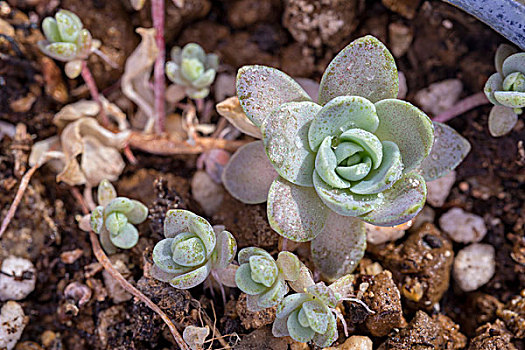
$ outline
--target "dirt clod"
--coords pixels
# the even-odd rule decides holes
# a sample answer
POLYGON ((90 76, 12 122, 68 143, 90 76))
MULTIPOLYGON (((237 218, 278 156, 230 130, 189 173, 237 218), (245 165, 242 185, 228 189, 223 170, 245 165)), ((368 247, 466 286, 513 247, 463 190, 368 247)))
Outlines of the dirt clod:
POLYGON ((243 327, 247 329, 255 329, 260 328, 266 325, 273 323, 275 317, 276 307, 271 308, 267 308, 257 312, 252 312, 247 309, 246 300, 246 294, 242 293, 239 298, 236 304, 236 311, 241 320, 243 327))

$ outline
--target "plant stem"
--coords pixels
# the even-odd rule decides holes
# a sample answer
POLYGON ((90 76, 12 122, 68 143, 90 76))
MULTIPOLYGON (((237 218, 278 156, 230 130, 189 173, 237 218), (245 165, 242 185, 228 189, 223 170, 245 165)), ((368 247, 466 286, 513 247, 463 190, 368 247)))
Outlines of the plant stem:
POLYGON ((109 127, 109 120, 106 114, 104 107, 100 98, 99 92, 93 77, 89 69, 85 60, 82 60, 82 67, 81 74, 87 86, 94 101, 97 102, 100 108, 100 113, 102 121, 102 125, 105 127, 109 127))
POLYGON ((431 120, 443 123, 472 109, 479 106, 490 103, 486 97, 485 92, 479 92, 464 99, 460 101, 450 108, 444 112, 438 115, 431 120))
POLYGON ((152 13, 153 25, 156 31, 156 44, 158 48, 158 55, 155 62, 154 69, 154 85, 155 107, 155 119, 156 117, 155 128, 158 135, 165 131, 165 76, 164 72, 165 56, 164 22, 165 20, 165 0, 152 0, 151 6, 152 8, 152 13))

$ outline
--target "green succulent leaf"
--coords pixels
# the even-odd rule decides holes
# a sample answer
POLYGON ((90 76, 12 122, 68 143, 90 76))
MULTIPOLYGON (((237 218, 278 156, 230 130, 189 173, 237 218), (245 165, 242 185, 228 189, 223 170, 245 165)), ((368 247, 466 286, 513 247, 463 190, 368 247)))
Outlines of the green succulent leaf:
POLYGON ((197 266, 201 264, 205 261, 206 257, 206 250, 200 238, 194 236, 177 242, 177 238, 183 234, 180 234, 175 238, 171 248, 172 252, 172 258, 175 263, 182 266, 190 267, 197 266))
POLYGON ((248 247, 240 250, 238 256, 238 260, 240 264, 250 263, 249 262, 250 257, 257 255, 259 256, 263 256, 268 258, 273 259, 271 255, 263 249, 256 247, 248 247))
POLYGON ((174 287, 180 289, 189 289, 195 287, 205 281, 211 270, 210 262, 204 265, 194 270, 189 271, 174 278, 168 282, 174 287))
POLYGON ((322 179, 315 171, 314 174, 314 187, 319 197, 326 206, 340 215, 347 216, 356 216, 365 214, 378 207, 383 203, 383 198, 377 194, 367 195, 361 195, 351 192, 351 189, 338 189, 331 186, 322 180, 322 179))
POLYGON ((394 59, 386 47, 377 39, 371 36, 365 36, 354 41, 342 50, 332 61, 324 73, 320 84, 319 103, 323 105, 334 98, 340 96, 360 96, 369 100, 374 103, 381 100, 386 99, 396 98, 398 91, 398 74, 394 59))
POLYGON ((502 106, 494 106, 491 110, 488 121, 488 125, 490 134, 494 137, 499 137, 505 135, 511 131, 516 124, 518 120, 518 116, 513 109, 508 107, 502 106))
POLYGON ((276 313, 276 319, 284 318, 288 317, 292 312, 300 307, 303 303, 312 299, 308 294, 302 293, 296 293, 298 294, 293 294, 286 296, 277 308, 276 313))
POLYGON ((217 236, 217 246, 216 244, 217 258, 213 268, 222 269, 227 268, 229 264, 233 261, 237 250, 237 244, 235 239, 231 233, 227 231, 221 231, 217 236))
POLYGON ((112 213, 114 212, 118 212, 126 214, 132 210, 134 206, 133 201, 125 197, 116 197, 108 203, 105 207, 104 212, 105 216, 107 216, 112 213))
POLYGON ((188 43, 182 50, 180 53, 182 59, 195 59, 201 62, 205 62, 206 58, 206 54, 201 46, 195 43, 188 43))
POLYGON ((327 307, 321 302, 316 300, 311 300, 313 301, 308 301, 302 304, 302 309, 309 323, 309 327, 316 333, 323 333, 327 330, 329 323, 329 319, 333 316, 327 307))
POLYGON ((114 187, 107 179, 101 181, 98 187, 97 192, 97 198, 99 205, 104 207, 108 205, 111 201, 117 197, 117 193, 114 187))
POLYGON ((128 220, 126 216, 122 213, 118 212, 114 212, 109 214, 106 218, 105 223, 106 229, 110 232, 112 236, 119 234, 119 232, 124 226, 128 224, 128 220))
POLYGON ((322 348, 330 346, 338 337, 336 318, 333 316, 329 318, 329 323, 326 332, 322 333, 318 333, 314 335, 313 341, 316 345, 322 348))
POLYGON ((252 204, 264 203, 268 197, 268 192, 272 183, 279 176, 265 153, 264 145, 262 141, 255 141, 239 148, 230 159, 223 172, 222 176, 222 180, 225 187, 232 196, 243 203, 252 204))
POLYGON ((48 42, 52 43, 61 41, 60 33, 59 32, 57 23, 55 19, 50 17, 47 17, 43 20, 42 25, 42 29, 45 36, 48 42))
POLYGON ((300 261, 298 257, 294 254, 286 251, 279 252, 279 254, 276 262, 285 280, 296 281, 300 276, 300 271, 302 263, 300 261))
POLYGON ((364 255, 366 247, 366 232, 364 224, 359 218, 338 215, 334 212, 331 212, 322 231, 311 243, 311 255, 315 265, 327 279, 332 280, 336 279, 346 274, 352 273, 364 255))
POLYGON ((179 265, 174 262, 173 257, 172 249, 171 249, 174 239, 175 238, 167 238, 158 242, 155 246, 153 250, 152 256, 154 263, 158 268, 167 273, 176 274, 187 272, 190 268, 179 265))
POLYGON ((383 192, 384 202, 372 211, 360 217, 365 221, 377 226, 395 226, 406 222, 415 217, 424 206, 427 192, 425 180, 421 175, 412 172, 404 175, 401 179, 396 182, 392 188, 383 192))
POLYGON ((164 223, 164 234, 166 238, 172 238, 183 232, 190 232, 199 237, 203 244, 206 252, 206 256, 209 257, 213 251, 216 243, 216 237, 212 227, 204 218, 186 210, 176 209, 174 210, 170 210, 166 213, 166 217, 164 223))
POLYGON ((237 95, 244 111, 250 120, 257 126, 261 126, 264 120, 277 108, 281 105, 288 102, 310 101, 308 94, 301 88, 299 84, 286 74, 276 69, 270 67, 254 65, 256 66, 245 66, 239 69, 237 76, 237 95))
POLYGON ((90 216, 90 224, 93 231, 98 234, 100 233, 104 225, 104 210, 103 206, 97 206, 92 212, 90 216))
POLYGON ((340 176, 336 170, 338 167, 336 154, 332 148, 332 137, 326 137, 324 141, 322 142, 315 159, 315 171, 322 180, 332 187, 339 189, 349 188, 351 185, 351 183, 340 176))
POLYGON ((278 304, 284 297, 288 292, 288 287, 285 282, 282 278, 278 278, 275 282, 271 288, 264 292, 259 295, 257 301, 257 305, 262 308, 267 308, 272 307, 278 304))
POLYGON ((297 242, 304 242, 313 239, 321 230, 325 222, 328 210, 319 199, 314 189, 295 185, 281 178, 277 178, 269 189, 267 209, 269 223, 274 230, 284 237, 297 242))
POLYGON ((193 86, 197 89, 202 89, 206 88, 212 84, 215 79, 216 75, 216 70, 214 69, 208 69, 203 73, 196 79, 193 82, 193 86))
POLYGON ((55 17, 60 35, 61 39, 66 42, 71 42, 71 43, 76 41, 80 31, 83 26, 81 21, 77 15, 70 11, 64 10, 60 10, 55 17))
POLYGON ((262 284, 267 287, 271 287, 274 283, 279 273, 278 268, 274 260, 263 256, 254 255, 249 258, 249 264, 251 273, 251 277, 254 282, 262 284))
POLYGON ((313 280, 311 272, 305 265, 301 263, 301 269, 300 267, 298 278, 294 280, 290 280, 288 281, 289 285, 294 291, 298 293, 302 293, 306 292, 307 288, 315 284, 313 280))
POLYGON ((273 111, 269 118, 265 119, 261 126, 267 156, 277 172, 285 179, 297 185, 306 186, 312 186, 312 175, 314 167, 315 155, 310 149, 308 142, 308 131, 312 121, 321 107, 313 102, 305 101, 301 102, 291 102, 283 104, 273 111))
POLYGON ((518 52, 518 50, 514 47, 510 45, 506 44, 501 44, 497 49, 496 53, 495 54, 495 66, 497 70, 498 73, 502 74, 503 72, 503 64, 506 59, 510 56, 518 52))
POLYGON ((276 337, 281 337, 290 336, 290 333, 288 332, 287 323, 287 319, 286 317, 284 318, 276 318, 272 326, 272 334, 276 337))
POLYGON ((520 72, 525 75, 525 52, 519 52, 521 53, 516 53, 506 58, 503 63, 502 68, 502 72, 503 76, 507 76, 512 73, 515 72, 520 72))
POLYGON ((322 142, 329 136, 334 137, 338 137, 346 130, 355 128, 374 133, 378 127, 379 121, 374 104, 366 99, 358 96, 339 96, 328 102, 319 112, 311 124, 308 134, 310 149, 317 151, 322 142))
POLYGON ((494 97, 501 105, 512 108, 520 108, 525 107, 525 92, 511 91, 494 91, 494 97))
POLYGON ((93 40, 90 32, 86 29, 82 29, 79 33, 79 35, 77 39, 77 52, 80 57, 78 58, 86 59, 90 52, 91 52, 92 42, 93 40))
POLYGON ((52 43, 41 47, 42 51, 47 55, 51 57, 60 61, 67 61, 71 60, 75 58, 77 54, 77 47, 74 43, 61 42, 52 43))
POLYGON ((245 293, 249 295, 257 295, 262 293, 267 290, 267 287, 261 283, 255 282, 252 278, 251 269, 250 264, 246 263, 240 265, 236 272, 235 279, 236 284, 239 289, 245 293))
POLYGON ((102 247, 107 254, 115 254, 118 250, 118 248, 112 243, 111 236, 108 230, 106 230, 104 226, 100 231, 99 240, 100 238, 100 243, 102 247))
POLYGON ((398 146, 401 153, 405 174, 417 168, 421 163, 429 154, 433 144, 434 133, 432 122, 421 110, 407 102, 395 99, 381 100, 375 104, 377 113, 380 121, 379 126, 374 134, 382 141, 392 141, 398 146))
POLYGON ((335 308, 337 303, 337 300, 333 291, 322 282, 321 282, 307 288, 307 293, 312 295, 323 303, 328 307, 335 308))
POLYGON ((181 73, 184 78, 190 81, 194 81, 198 79, 204 72, 205 68, 203 63, 196 58, 184 58, 181 63, 181 73))
POLYGON ((294 310, 289 316, 287 322, 287 326, 290 337, 296 341, 301 342, 307 342, 313 339, 315 332, 312 328, 308 327, 304 327, 299 323, 298 316, 299 310, 294 310))
POLYGON ((140 202, 136 200, 131 200, 133 205, 133 208, 126 215, 130 223, 135 224, 139 224, 143 222, 147 219, 148 213, 148 209, 145 205, 140 202))
POLYGON ((493 73, 489 78, 486 83, 484 88, 484 92, 487 98, 492 104, 497 105, 501 105, 496 99, 494 93, 503 89, 503 79, 500 73, 493 73))
POLYGON ((471 147, 469 142, 452 128, 445 124, 437 122, 433 122, 434 126, 434 144, 430 153, 420 166, 417 172, 423 176, 426 181, 432 181, 445 175, 450 171, 454 169, 460 164, 470 151, 471 147))
POLYGON ((369 132, 362 129, 351 129, 342 133, 339 138, 340 142, 345 142, 345 141, 354 143, 358 145, 364 149, 367 155, 371 158, 373 165, 373 169, 377 169, 381 165, 382 161, 383 155, 382 151, 383 147, 379 139, 373 134, 369 132))
POLYGON ((338 301, 344 298, 350 297, 353 293, 355 276, 351 274, 346 274, 335 281, 328 287, 333 291, 335 296, 338 301))
POLYGON ((123 249, 129 249, 133 247, 137 244, 139 238, 139 234, 137 229, 131 223, 126 223, 118 232, 115 236, 110 235, 110 239, 113 244, 117 247, 123 249))

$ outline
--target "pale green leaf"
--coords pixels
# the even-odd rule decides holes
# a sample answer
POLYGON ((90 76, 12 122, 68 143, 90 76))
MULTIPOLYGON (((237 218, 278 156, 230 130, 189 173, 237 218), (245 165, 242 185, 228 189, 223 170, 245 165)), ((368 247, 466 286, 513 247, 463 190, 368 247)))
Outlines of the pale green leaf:
POLYGON ((251 273, 251 277, 254 282, 262 284, 269 288, 273 285, 276 279, 279 272, 276 264, 274 260, 263 256, 254 255, 249 258, 249 264, 251 273))
POLYGON ((167 273, 175 274, 179 274, 190 270, 190 268, 181 266, 174 262, 172 256, 173 256, 171 247, 175 238, 167 238, 158 242, 153 249, 152 256, 154 263, 158 268, 167 273))
POLYGON ((362 129, 351 129, 342 133, 338 139, 342 142, 352 142, 362 147, 371 159, 373 164, 373 169, 377 169, 381 164, 383 156, 383 147, 380 140, 373 134, 369 132, 362 129))
POLYGON ((117 193, 113 185, 106 179, 105 179, 100 182, 100 183, 97 190, 97 199, 100 206, 104 206, 108 205, 111 201, 117 197, 117 193))
POLYGON ((266 286, 260 283, 253 281, 251 274, 251 269, 249 264, 241 264, 236 272, 235 279, 236 284, 239 289, 245 293, 249 295, 257 295, 267 290, 266 286))
POLYGON ((484 88, 484 92, 487 98, 492 104, 497 105, 501 105, 496 99, 494 95, 495 92, 503 90, 503 85, 502 87, 503 79, 500 73, 493 73, 489 78, 485 84, 484 88))
POLYGON ((298 293, 305 293, 308 287, 309 287, 315 284, 313 280, 311 272, 305 265, 301 263, 301 267, 299 271, 299 275, 297 279, 293 280, 289 280, 288 283, 291 289, 298 293))
POLYGON ((69 42, 76 42, 79 32, 83 27, 82 23, 76 14, 70 11, 64 10, 59 10, 55 16, 58 28, 62 41, 69 42))
POLYGON ((279 254, 276 262, 285 280, 289 280, 294 281, 298 279, 300 275, 301 264, 302 264, 298 257, 294 254, 286 251, 279 252, 279 254))
POLYGON ((513 109, 508 107, 502 106, 494 106, 491 110, 488 121, 488 126, 490 134, 494 137, 499 137, 505 135, 511 131, 516 124, 518 120, 518 116, 513 109))
POLYGON ((497 49, 495 55, 495 66, 497 70, 498 73, 502 73, 503 71, 502 67, 505 60, 510 56, 518 52, 518 50, 514 47, 510 45, 506 44, 501 44, 497 49))
POLYGON ((42 29, 45 36, 48 42, 52 43, 55 42, 60 42, 61 40, 60 34, 58 28, 57 23, 55 19, 51 17, 47 17, 43 20, 42 25, 42 29))
POLYGON ((51 57, 60 61, 66 62, 72 60, 76 57, 77 53, 77 47, 74 43, 56 42, 58 43, 53 43, 46 45, 39 45, 40 49, 47 55, 51 57))
POLYGON ((126 214, 132 210, 134 206, 132 201, 129 199, 125 197, 116 197, 107 204, 104 210, 105 217, 114 212, 120 212, 124 214, 126 214))
POLYGON ((129 249, 133 247, 137 244, 139 238, 139 234, 137 229, 131 224, 127 223, 119 230, 118 234, 114 236, 112 234, 110 237, 111 242, 117 247, 123 249, 129 249))
POLYGON ((179 265, 188 267, 192 267, 197 266, 201 264, 205 261, 206 257, 206 251, 204 246, 201 240, 197 237, 192 237, 182 241, 172 246, 172 257, 174 262, 179 265))
POLYGON ((315 171, 318 176, 331 187, 341 189, 348 188, 352 185, 350 182, 344 179, 336 172, 337 164, 337 158, 334 151, 332 147, 332 137, 326 137, 320 146, 317 154, 315 160, 315 171))
POLYGON ((263 308, 267 308, 272 307, 278 304, 284 297, 288 291, 288 287, 284 280, 280 276, 275 282, 268 290, 260 294, 258 298, 258 305, 263 308))
POLYGON ((104 210, 103 206, 98 206, 91 212, 90 219, 90 224, 93 231, 98 234, 100 233, 103 227, 104 223, 104 210))
POLYGON ((323 302, 327 307, 336 308, 337 300, 333 291, 322 282, 320 282, 307 288, 307 293, 308 293, 314 296, 319 300, 323 302))
POLYGON ((272 334, 276 337, 283 337, 288 336, 290 335, 288 331, 287 324, 287 319, 286 317, 284 318, 276 318, 272 326, 272 334))
POLYGON ((217 254, 217 258, 214 264, 214 268, 218 269, 222 269, 226 268, 234 260, 237 249, 237 244, 235 239, 231 233, 227 231, 221 231, 217 236, 217 244, 216 248, 217 254))
POLYGON ((291 294, 285 297, 282 301, 277 308, 276 313, 276 318, 286 318, 292 312, 297 309, 305 302, 309 300, 312 300, 311 296, 304 293, 297 293, 295 294, 291 294))
POLYGON ((322 334, 318 333, 314 335, 313 341, 316 345, 322 348, 328 347, 328 346, 332 345, 334 341, 338 338, 337 325, 336 320, 334 316, 333 316, 329 318, 329 324, 326 332, 322 334))
POLYGON ((128 220, 126 216, 122 213, 116 212, 112 212, 114 213, 111 213, 106 217, 105 224, 106 229, 110 232, 112 236, 113 236, 117 235, 122 228, 126 225, 128 224, 128 220))
POLYGON ((510 56, 505 59, 502 66, 502 70, 503 76, 506 76, 514 72, 520 72, 525 75, 525 52, 519 52, 521 53, 516 53, 510 56))
POLYGON ((502 105, 507 107, 514 108, 520 108, 525 107, 525 92, 513 91, 496 91, 494 94, 495 99, 502 105))
POLYGON ((250 257, 255 255, 262 256, 266 257, 270 259, 274 258, 267 252, 263 249, 256 247, 248 247, 240 250, 238 254, 238 260, 240 264, 242 264, 249 263, 249 259, 250 257))
POLYGON ((307 342, 311 340, 315 334, 314 330, 309 327, 304 327, 300 324, 298 320, 298 316, 299 310, 294 310, 289 316, 287 322, 287 326, 290 337, 296 341, 301 342, 307 342))
POLYGON ((302 304, 302 311, 303 309, 308 320, 310 328, 317 333, 323 333, 327 330, 329 323, 329 318, 333 316, 327 307, 321 302, 317 300, 311 300, 313 301, 308 301, 302 304))
POLYGON ((145 205, 140 202, 136 200, 132 200, 133 207, 131 211, 129 211, 126 215, 130 223, 135 224, 139 224, 145 221, 148 215, 148 209, 145 205))
POLYGON ((169 283, 174 287, 180 289, 189 289, 194 287, 204 282, 209 274, 211 269, 209 262, 201 267, 178 276, 172 279, 169 283))

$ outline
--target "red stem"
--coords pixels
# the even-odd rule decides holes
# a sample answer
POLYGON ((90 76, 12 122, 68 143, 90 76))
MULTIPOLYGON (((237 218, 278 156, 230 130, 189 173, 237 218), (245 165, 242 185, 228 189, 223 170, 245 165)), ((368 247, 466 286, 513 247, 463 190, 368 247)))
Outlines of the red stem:
POLYGON ((443 123, 472 109, 479 106, 490 103, 487 98, 484 92, 480 92, 461 100, 449 109, 433 118, 433 121, 439 122, 443 123))
POLYGON ((164 22, 165 20, 165 0, 152 0, 152 13, 153 25, 156 31, 156 44, 158 48, 158 55, 155 62, 154 69, 154 84, 155 106, 155 116, 156 120, 155 127, 157 134, 163 133, 165 129, 165 76, 164 72, 165 56, 164 22))
POLYGON ((82 61, 82 67, 81 74, 87 86, 94 101, 97 102, 100 108, 100 113, 102 121, 102 125, 105 127, 109 127, 109 120, 106 114, 104 107, 100 98, 100 95, 94 79, 87 65, 87 61, 82 61))

